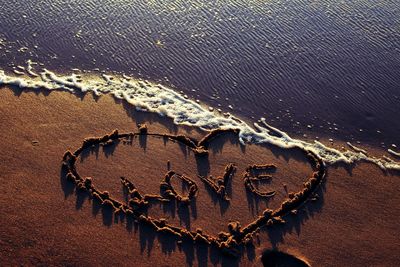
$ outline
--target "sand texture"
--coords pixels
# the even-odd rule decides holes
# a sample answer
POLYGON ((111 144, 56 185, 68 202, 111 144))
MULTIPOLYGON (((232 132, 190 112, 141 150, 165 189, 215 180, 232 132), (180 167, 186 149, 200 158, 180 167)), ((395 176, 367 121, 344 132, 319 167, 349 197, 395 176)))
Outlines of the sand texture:
MULTIPOLYGON (((30 92, 2 87, 0 91, 1 146, 0 199, 0 266, 12 265, 135 266, 180 266, 185 265, 262 266, 261 257, 264 249, 276 249, 293 255, 314 266, 395 266, 400 264, 400 244, 399 237, 400 197, 398 193, 399 175, 395 173, 385 173, 374 165, 363 163, 356 166, 328 166, 327 169, 299 150, 283 150, 272 146, 240 145, 234 132, 220 134, 199 142, 207 133, 195 129, 173 125, 169 120, 158 115, 132 111, 131 107, 108 96, 94 98, 90 95, 80 96, 64 92, 30 92), (74 153, 81 147, 85 148, 74 156, 74 171, 71 172, 71 156, 63 157, 68 150, 74 153), (100 141, 95 144, 83 143, 84 139, 100 141), (298 198, 300 206, 286 202, 298 198), (106 139, 86 139, 90 137, 101 138, 107 135, 106 139), (180 135, 191 138, 184 141, 180 135), (72 180, 68 173, 74 173, 72 180)), ((291 264, 302 265, 294 260, 288 259, 291 264)))

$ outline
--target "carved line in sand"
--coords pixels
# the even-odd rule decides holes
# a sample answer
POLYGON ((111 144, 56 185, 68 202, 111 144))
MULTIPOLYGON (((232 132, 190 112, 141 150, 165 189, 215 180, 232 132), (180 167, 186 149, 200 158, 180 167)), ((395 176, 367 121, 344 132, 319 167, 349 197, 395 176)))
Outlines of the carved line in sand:
MULTIPOLYGON (((239 246, 252 243, 254 235, 259 232, 261 227, 269 227, 276 224, 284 223, 283 216, 295 211, 312 197, 313 193, 322 182, 326 174, 326 167, 324 162, 311 151, 303 151, 315 171, 304 185, 303 189, 296 193, 290 193, 288 198, 275 210, 268 209, 264 210, 263 215, 244 227, 238 222, 232 222, 228 224, 229 233, 221 232, 216 236, 206 234, 200 229, 192 231, 169 224, 165 219, 156 219, 146 215, 142 210, 151 200, 162 201, 171 201, 175 200, 183 204, 188 204, 195 197, 198 190, 197 184, 189 178, 170 171, 166 175, 160 185, 162 194, 158 195, 141 195, 132 182, 121 176, 121 183, 128 189, 130 199, 127 205, 111 197, 107 191, 100 191, 94 186, 93 181, 90 177, 82 178, 76 170, 76 160, 84 150, 96 145, 109 145, 120 139, 130 143, 135 136, 146 135, 164 137, 184 144, 194 151, 196 156, 207 156, 210 141, 218 135, 229 132, 238 133, 234 130, 216 130, 212 131, 199 141, 180 135, 148 133, 146 125, 142 125, 137 133, 126 133, 120 134, 117 129, 111 133, 99 138, 86 138, 81 146, 74 152, 66 151, 63 157, 63 167, 67 173, 66 178, 75 184, 76 188, 87 192, 104 206, 111 207, 115 213, 123 213, 134 218, 139 222, 152 227, 155 231, 173 235, 178 238, 178 246, 183 240, 215 246, 228 255, 240 256, 239 246), (170 182, 172 177, 176 177, 189 184, 189 192, 187 196, 181 196, 174 190, 170 182)), ((252 165, 247 168, 244 177, 245 187, 259 196, 270 197, 276 192, 260 192, 254 187, 253 182, 268 178, 268 176, 254 176, 254 170, 271 170, 277 167, 273 165, 252 165)), ((224 189, 228 180, 232 178, 236 168, 232 163, 226 166, 224 178, 218 178, 216 183, 208 178, 201 178, 223 198, 227 199, 226 193, 224 189)))
POLYGON ((134 210, 139 210, 147 207, 150 201, 154 201, 169 202, 175 199, 178 203, 185 204, 189 204, 191 200, 195 198, 198 191, 198 187, 196 183, 192 180, 186 176, 177 174, 173 171, 169 171, 165 176, 163 180, 160 184, 160 195, 148 194, 142 195, 133 183, 126 178, 121 176, 121 182, 126 189, 127 189, 129 198, 128 202, 128 206, 134 210), (176 177, 180 179, 184 182, 188 184, 189 190, 188 196, 183 196, 176 192, 171 183, 171 178, 176 177))
POLYGON ((260 197, 264 197, 268 198, 273 197, 276 193, 276 191, 262 192, 256 188, 253 184, 255 182, 266 181, 270 181, 272 178, 272 176, 263 174, 257 174, 257 172, 262 171, 274 171, 278 168, 275 165, 271 164, 266 164, 262 165, 252 165, 247 168, 246 167, 246 171, 244 175, 244 182, 246 189, 260 197))
POLYGON ((223 177, 217 177, 215 180, 210 174, 210 177, 199 176, 200 179, 214 191, 217 195, 223 199, 223 200, 228 201, 230 200, 226 192, 226 188, 229 181, 230 180, 231 180, 233 176, 236 171, 236 167, 234 164, 230 163, 225 167, 225 171, 223 177))

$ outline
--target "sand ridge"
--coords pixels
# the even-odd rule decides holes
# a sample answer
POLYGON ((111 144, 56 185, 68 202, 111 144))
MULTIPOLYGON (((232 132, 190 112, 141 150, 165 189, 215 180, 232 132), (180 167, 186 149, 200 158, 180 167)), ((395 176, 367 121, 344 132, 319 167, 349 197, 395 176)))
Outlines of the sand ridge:
MULTIPOLYGON (((157 232, 172 234, 179 238, 178 244, 182 243, 182 239, 189 239, 196 243, 200 242, 215 246, 227 254, 234 256, 239 256, 239 247, 253 242, 253 235, 258 232, 264 225, 268 227, 285 222, 281 217, 294 211, 311 197, 326 175, 325 164, 320 158, 311 151, 307 151, 306 155, 315 172, 304 184, 304 188, 299 192, 291 193, 289 198, 284 201, 279 208, 274 210, 268 209, 264 210, 263 215, 242 228, 240 222, 232 222, 228 224, 229 233, 221 232, 216 237, 206 234, 199 228, 195 232, 168 224, 165 219, 157 219, 144 215, 142 210, 148 203, 148 199, 167 202, 174 199, 181 204, 186 205, 196 196, 198 185, 190 179, 183 176, 179 176, 189 184, 190 188, 188 197, 183 197, 175 192, 170 182, 171 178, 177 174, 172 171, 168 171, 160 185, 161 192, 160 196, 152 195, 141 195, 131 182, 122 177, 123 184, 127 186, 132 197, 127 205, 112 198, 107 191, 100 192, 94 185, 92 178, 83 178, 78 172, 75 165, 77 159, 84 150, 98 145, 107 146, 117 141, 122 140, 129 143, 136 136, 152 135, 170 139, 181 143, 192 149, 197 157, 203 157, 208 155, 208 147, 212 139, 219 135, 232 131, 215 130, 210 132, 198 142, 183 135, 157 134, 148 133, 147 127, 140 126, 138 133, 120 133, 116 130, 99 138, 94 137, 86 138, 80 147, 73 152, 66 151, 63 157, 63 165, 66 179, 74 183, 79 190, 85 191, 104 206, 113 209, 115 213, 121 213, 134 217, 137 221, 148 225, 157 232)), ((229 180, 233 175, 236 169, 233 164, 227 164, 223 178, 217 179, 216 183, 206 178, 201 179, 214 190, 217 195, 229 202, 225 189, 229 180)), ((244 184, 249 191, 262 197, 272 197, 276 192, 262 193, 252 185, 250 175, 257 170, 277 169, 275 165, 269 164, 265 165, 249 165, 244 176, 244 184)), ((261 179, 256 177, 252 179, 261 179)))

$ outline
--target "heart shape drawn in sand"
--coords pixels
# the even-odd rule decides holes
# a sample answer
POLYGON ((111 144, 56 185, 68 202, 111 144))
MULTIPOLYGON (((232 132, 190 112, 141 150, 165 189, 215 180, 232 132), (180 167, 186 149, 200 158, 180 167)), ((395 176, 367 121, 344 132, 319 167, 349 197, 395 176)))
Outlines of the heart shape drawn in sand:
MULTIPOLYGON (((108 146, 118 141, 131 142, 135 136, 156 136, 169 139, 183 144, 192 150, 196 157, 207 157, 211 139, 227 132, 237 134, 237 130, 212 130, 200 142, 183 135, 177 135, 153 133, 149 133, 146 126, 142 125, 137 133, 119 133, 117 129, 111 133, 98 138, 86 138, 78 149, 74 152, 66 151, 63 157, 63 169, 66 174, 66 179, 75 184, 76 189, 86 192, 96 201, 106 207, 113 209, 115 214, 122 213, 138 221, 138 223, 147 225, 162 234, 175 236, 179 246, 183 241, 214 246, 230 256, 240 256, 240 246, 251 243, 255 234, 263 227, 270 227, 276 224, 285 223, 281 217, 294 211, 310 199, 326 175, 326 164, 316 155, 310 151, 303 151, 314 171, 310 178, 303 185, 303 189, 295 193, 290 193, 288 198, 281 203, 280 207, 273 209, 265 209, 262 214, 252 222, 243 227, 237 222, 228 223, 229 232, 220 232, 217 237, 205 233, 201 230, 191 231, 182 227, 171 225, 164 219, 156 219, 146 215, 142 210, 152 201, 170 202, 175 201, 182 205, 188 205, 196 196, 198 192, 198 185, 190 178, 171 171, 167 172, 160 184, 160 195, 142 195, 132 182, 121 176, 121 182, 129 194, 130 198, 128 203, 123 203, 111 197, 107 191, 101 191, 96 188, 92 179, 88 177, 82 178, 76 168, 76 163, 82 152, 96 145, 108 146), (177 193, 171 183, 171 179, 179 179, 189 187, 187 195, 177 193)), ((243 177, 244 184, 247 190, 261 197, 272 197, 276 191, 264 192, 258 190, 255 183, 270 179, 269 175, 258 175, 260 170, 273 171, 276 165, 252 165, 247 167, 243 177)), ((221 198, 226 201, 230 201, 224 189, 236 170, 235 164, 228 164, 222 177, 215 179, 211 177, 200 177, 203 182, 221 198)))

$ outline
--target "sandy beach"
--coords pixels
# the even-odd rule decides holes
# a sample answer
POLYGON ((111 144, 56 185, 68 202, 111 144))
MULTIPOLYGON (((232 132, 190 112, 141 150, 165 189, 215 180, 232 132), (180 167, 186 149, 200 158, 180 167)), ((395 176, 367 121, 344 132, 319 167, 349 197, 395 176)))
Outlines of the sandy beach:
POLYGON ((202 1, 119 1, 107 0, 67 1, 55 0, 50 2, 16 0, 3 2, 0 17, 0 258, 0 266, 285 266, 293 267, 326 266, 400 266, 400 197, 398 191, 400 175, 400 89, 400 1, 202 1))
MULTIPOLYGON (((157 115, 133 111, 131 107, 108 96, 95 98, 90 95, 80 96, 66 92, 24 91, 2 87, 0 91, 1 143, 1 194, 0 253, 1 265, 40 265, 105 266, 109 265, 128 266, 179 266, 183 265, 262 266, 260 259, 264 249, 279 249, 304 260, 313 266, 394 266, 400 264, 398 256, 400 252, 397 234, 400 229, 397 219, 400 215, 400 197, 397 192, 398 174, 383 171, 374 165, 363 163, 352 166, 328 166, 326 177, 312 198, 294 213, 283 217, 285 224, 262 228, 254 237, 252 243, 242 246, 238 257, 230 257, 211 246, 197 243, 181 243, 165 234, 157 232, 142 224, 128 218, 120 217, 98 206, 88 193, 76 190, 74 184, 66 180, 62 168, 62 158, 66 150, 78 149, 86 137, 100 137, 116 129, 120 132, 136 132, 138 123, 146 123, 149 133, 183 134, 200 140, 207 133, 187 127, 178 127, 168 120, 157 115)), ((266 208, 277 209, 287 197, 289 192, 299 192, 313 171, 305 156, 299 151, 285 150, 270 146, 240 145, 235 135, 226 134, 211 140, 207 160, 199 160, 190 149, 177 142, 151 136, 134 138, 130 144, 120 142, 110 149, 102 147, 82 155, 77 162, 77 168, 83 177, 91 177, 96 186, 122 202, 127 201, 120 180, 121 176, 129 178, 143 194, 159 194, 160 182, 169 169, 189 177, 198 185, 197 199, 188 206, 157 203, 151 204, 146 213, 153 218, 165 218, 170 224, 193 231, 199 230, 215 237, 221 231, 228 231, 228 223, 239 221, 243 228, 260 216, 266 208), (270 180, 259 185, 259 191, 277 191, 271 199, 259 198, 247 192, 242 179, 246 167, 254 164, 273 164, 277 167, 270 180), (230 202, 222 201, 197 175, 222 176, 227 163, 234 163, 237 169, 227 189, 230 202)), ((175 178, 171 183, 178 192, 187 193, 179 181, 175 178)))

